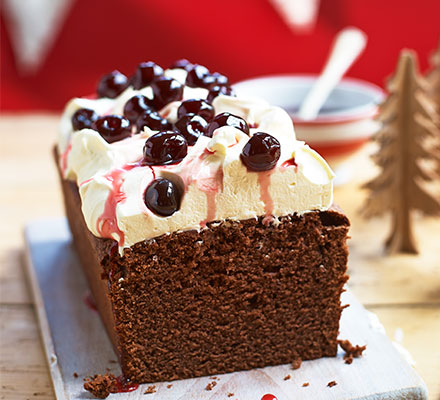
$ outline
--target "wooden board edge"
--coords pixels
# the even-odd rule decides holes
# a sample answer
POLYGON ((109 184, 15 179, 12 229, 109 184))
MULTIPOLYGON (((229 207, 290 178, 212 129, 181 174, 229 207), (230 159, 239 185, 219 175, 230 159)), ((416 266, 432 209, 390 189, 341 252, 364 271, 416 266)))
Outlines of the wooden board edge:
POLYGON ((40 330, 40 334, 49 371, 51 375, 53 387, 57 400, 68 400, 69 398, 66 393, 63 380, 62 375, 56 354, 48 319, 47 317, 42 294, 35 269, 32 259, 32 251, 28 237, 28 230, 30 229, 30 225, 26 225, 23 231, 24 240, 25 244, 24 248, 25 252, 25 272, 26 270, 28 280, 40 330))

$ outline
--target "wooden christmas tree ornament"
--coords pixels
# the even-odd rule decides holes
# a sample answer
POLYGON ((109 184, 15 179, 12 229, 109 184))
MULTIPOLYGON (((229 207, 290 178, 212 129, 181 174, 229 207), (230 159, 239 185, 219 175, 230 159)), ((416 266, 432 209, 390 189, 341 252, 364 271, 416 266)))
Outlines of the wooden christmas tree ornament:
POLYGON ((430 87, 429 88, 429 93, 436 105, 437 110, 440 114, 440 38, 437 50, 435 51, 430 60, 431 68, 426 78, 430 87))
POLYGON ((378 152, 372 158, 381 169, 381 173, 363 187, 370 191, 362 212, 365 217, 379 216, 390 211, 392 218, 391 232, 385 244, 388 253, 418 253, 411 223, 411 210, 419 210, 431 216, 440 214, 440 195, 432 190, 431 183, 438 178, 434 168, 429 166, 438 158, 437 150, 426 144, 440 136, 438 117, 433 100, 428 96, 429 84, 419 73, 415 52, 403 50, 400 55, 395 73, 387 85, 389 96, 380 107, 379 120, 383 125, 373 139, 379 146, 378 152))
MULTIPOLYGON (((429 94, 435 105, 438 113, 440 116, 440 38, 437 50, 434 52, 430 59, 431 68, 426 77, 429 87, 429 94)), ((436 139, 431 142, 431 147, 436 149, 437 155, 438 157, 436 161, 436 171, 438 176, 440 177, 440 135, 438 135, 436 139)))

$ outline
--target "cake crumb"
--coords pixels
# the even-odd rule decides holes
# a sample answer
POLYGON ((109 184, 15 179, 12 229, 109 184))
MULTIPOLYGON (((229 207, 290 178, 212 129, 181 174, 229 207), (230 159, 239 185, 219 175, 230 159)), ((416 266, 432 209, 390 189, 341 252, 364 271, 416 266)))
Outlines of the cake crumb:
POLYGON ((353 356, 351 355, 344 355, 345 364, 352 364, 353 360, 353 356))
POLYGON ((211 382, 206 386, 205 390, 211 391, 209 390, 211 390, 216 386, 217 382, 213 381, 211 382))
POLYGON ((295 359, 292 363, 292 369, 295 370, 300 368, 302 363, 302 360, 300 359, 295 359))
POLYGON ((154 385, 150 385, 152 386, 148 386, 144 393, 145 394, 151 394, 156 392, 156 386, 154 385))
POLYGON ((228 392, 227 397, 231 397, 234 396, 234 393, 229 393, 228 392))
POLYGON ((290 379, 291 377, 290 373, 289 375, 287 375, 284 377, 284 381, 286 381, 290 379))
POLYGON ((167 387, 168 389, 172 388, 173 385, 172 384, 168 384, 167 387))
POLYGON ((78 378, 78 376, 77 372, 74 372, 73 375, 74 378, 78 378))
POLYGON ((367 350, 366 349, 366 345, 362 346, 356 345, 352 345, 352 343, 348 340, 338 340, 338 343, 340 346, 345 352, 343 359, 344 359, 346 364, 351 364, 353 361, 353 359, 362 356, 363 351, 367 350))
POLYGON ((326 385, 331 388, 332 387, 337 385, 337 382, 333 380, 333 381, 330 382, 326 385))
POLYGON ((302 387, 308 387, 309 386, 309 382, 306 382, 302 384, 302 387))
POLYGON ((210 377, 210 379, 217 380, 219 380, 219 378, 215 376, 211 376, 213 377, 210 377))
POLYGON ((85 382, 83 386, 85 390, 89 391, 94 396, 97 398, 104 399, 112 393, 117 393, 117 382, 116 377, 112 374, 107 372, 105 375, 100 375, 100 374, 85 378, 85 382))

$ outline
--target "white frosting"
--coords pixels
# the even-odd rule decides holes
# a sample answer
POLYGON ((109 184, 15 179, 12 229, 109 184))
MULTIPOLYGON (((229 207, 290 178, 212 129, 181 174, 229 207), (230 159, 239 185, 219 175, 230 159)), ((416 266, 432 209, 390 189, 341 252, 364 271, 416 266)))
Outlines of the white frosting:
MULTIPOLYGON (((150 98, 151 87, 137 91, 129 88, 116 99, 73 99, 67 106, 62 117, 59 138, 60 161, 65 177, 76 181, 80 189, 83 213, 88 227, 93 234, 99 237, 111 237, 119 242, 120 251, 140 241, 176 231, 204 228, 206 222, 229 219, 238 220, 267 216, 279 217, 288 214, 327 209, 332 203, 332 187, 333 173, 325 161, 314 151, 302 142, 296 140, 292 122, 287 113, 260 100, 218 96, 213 103, 216 114, 227 111, 242 117, 251 125, 251 135, 258 131, 264 131, 277 138, 281 145, 281 158, 272 170, 258 173, 248 171, 241 161, 240 154, 249 137, 241 131, 231 127, 221 127, 215 131, 212 138, 201 136, 194 146, 188 148, 188 154, 181 163, 167 166, 141 166, 144 141, 155 132, 147 128, 142 133, 112 144, 108 143, 96 132, 87 128, 73 134, 70 119, 76 110, 82 107, 92 108, 100 114, 121 112, 124 104, 132 95, 141 92, 150 98), (184 190, 180 209, 169 217, 157 216, 144 205, 144 192, 153 179, 161 176, 170 179, 184 190)), ((170 120, 175 120, 180 102, 173 102, 159 112, 170 120)), ((204 98, 208 94, 206 90, 185 87, 184 98, 204 98)), ((168 70, 165 74, 183 82, 187 72, 181 70, 168 70)))

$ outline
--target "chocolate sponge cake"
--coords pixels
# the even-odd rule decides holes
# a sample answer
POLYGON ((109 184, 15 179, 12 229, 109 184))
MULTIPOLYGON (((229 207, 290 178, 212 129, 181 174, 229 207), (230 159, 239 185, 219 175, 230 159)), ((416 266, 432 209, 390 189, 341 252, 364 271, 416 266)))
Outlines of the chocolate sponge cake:
POLYGON ((60 137, 56 153, 68 218, 80 259, 101 316, 119 359, 124 376, 137 383, 163 381, 223 373, 336 355, 341 304, 340 297, 346 279, 348 218, 332 202, 332 172, 322 158, 302 142, 296 141, 290 119, 284 112, 261 101, 235 97, 224 76, 208 72, 200 79, 200 66, 183 63, 169 70, 153 69, 159 75, 151 81, 142 81, 147 63, 142 63, 131 81, 115 89, 115 73, 102 79, 98 99, 74 99, 67 107, 62 120, 60 137))

